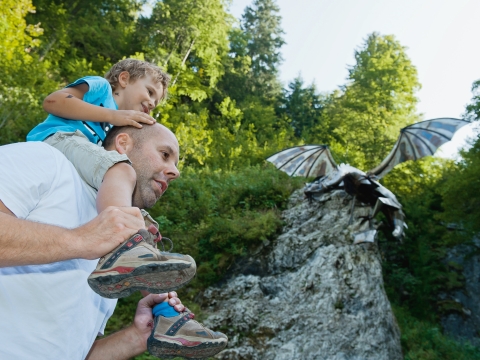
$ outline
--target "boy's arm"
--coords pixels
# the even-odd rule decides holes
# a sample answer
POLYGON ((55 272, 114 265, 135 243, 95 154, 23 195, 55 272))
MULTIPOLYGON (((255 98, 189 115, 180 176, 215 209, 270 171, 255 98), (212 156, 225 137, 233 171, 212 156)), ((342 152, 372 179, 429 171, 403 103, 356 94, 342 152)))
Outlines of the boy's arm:
POLYGON ((89 88, 88 84, 83 83, 75 86, 59 90, 47 96, 42 104, 45 111, 53 115, 67 119, 97 122, 107 122, 116 126, 133 126, 139 128, 143 127, 140 123, 152 124, 156 121, 149 115, 140 111, 130 110, 115 110, 106 108, 88 103, 82 100, 89 88))

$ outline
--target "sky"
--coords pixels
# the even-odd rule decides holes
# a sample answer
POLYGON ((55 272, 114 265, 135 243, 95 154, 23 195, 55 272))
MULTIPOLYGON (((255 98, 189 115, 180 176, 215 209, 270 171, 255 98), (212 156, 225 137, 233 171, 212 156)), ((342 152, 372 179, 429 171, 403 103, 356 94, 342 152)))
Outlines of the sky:
MULTIPOLYGON (((480 49, 478 45, 480 34, 480 0, 277 0, 280 11, 286 44, 281 49, 284 60, 280 68, 280 77, 285 86, 300 74, 307 85, 314 82, 319 92, 330 92, 346 82, 348 65, 354 65, 354 50, 360 47, 368 35, 375 31, 383 35, 394 35, 399 42, 407 48, 407 54, 417 69, 419 80, 422 86, 417 95, 420 101, 417 108, 424 120, 441 117, 449 117, 460 118, 464 112, 465 106, 472 99, 471 86, 474 81, 480 79, 480 49)), ((457 133, 452 142, 445 144, 439 152, 443 156, 456 158, 458 148, 465 146, 467 139, 475 132, 471 126, 466 126, 457 133)), ((250 6, 253 0, 233 0, 229 10, 235 17, 240 18, 246 6, 250 6)))

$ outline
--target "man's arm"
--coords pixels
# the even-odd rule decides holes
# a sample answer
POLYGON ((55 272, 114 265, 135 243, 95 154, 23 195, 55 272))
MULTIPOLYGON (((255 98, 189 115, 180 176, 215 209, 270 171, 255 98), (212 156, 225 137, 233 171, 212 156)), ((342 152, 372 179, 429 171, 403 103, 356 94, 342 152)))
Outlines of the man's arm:
POLYGON ((92 260, 103 256, 123 242, 140 229, 144 227, 144 221, 138 208, 125 208, 109 207, 88 223, 76 229, 68 229, 29 221, 16 218, 12 212, 0 200, 0 267, 43 264, 76 258, 80 258, 92 260))
POLYGON ((155 305, 168 299, 169 304, 174 307, 177 311, 182 312, 185 308, 175 292, 167 294, 152 294, 148 295, 139 301, 136 312, 133 324, 126 328, 118 332, 99 340, 95 341, 85 360, 126 360, 143 353, 147 350, 147 340, 152 330, 153 322, 152 310, 155 305))
POLYGON ((59 90, 47 96, 42 104, 45 111, 53 115, 67 119, 74 120, 79 120, 97 122, 107 122, 116 126, 133 126, 138 128, 142 127, 140 123, 152 124, 156 121, 149 115, 140 111, 130 110, 114 110, 91 104, 83 100, 85 93, 89 90, 89 86, 86 82, 78 85, 59 90))

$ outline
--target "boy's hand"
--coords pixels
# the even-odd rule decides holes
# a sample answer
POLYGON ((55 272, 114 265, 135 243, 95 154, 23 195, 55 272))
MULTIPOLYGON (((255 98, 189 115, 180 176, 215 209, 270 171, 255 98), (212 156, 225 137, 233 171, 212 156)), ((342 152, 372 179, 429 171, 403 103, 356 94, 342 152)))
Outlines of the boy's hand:
POLYGON ((111 118, 108 122, 115 126, 133 126, 137 128, 142 128, 141 123, 152 125, 156 122, 151 116, 145 113, 140 111, 130 110, 112 110, 111 114, 111 118))

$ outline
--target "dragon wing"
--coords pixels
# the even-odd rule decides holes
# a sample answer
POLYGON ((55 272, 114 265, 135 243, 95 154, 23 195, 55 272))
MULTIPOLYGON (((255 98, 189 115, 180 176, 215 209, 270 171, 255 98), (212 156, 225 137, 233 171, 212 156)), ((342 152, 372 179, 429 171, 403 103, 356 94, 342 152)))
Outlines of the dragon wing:
POLYGON ((456 131, 462 127, 470 123, 469 121, 452 118, 437 118, 416 123, 402 129, 400 136, 389 155, 376 167, 367 173, 373 174, 380 178, 384 176, 398 164, 410 160, 416 160, 420 158, 434 154, 438 147, 451 140, 456 131))
POLYGON ((327 175, 330 171, 336 168, 336 163, 335 163, 328 147, 324 145, 306 145, 289 148, 281 151, 267 158, 266 160, 272 163, 280 170, 284 171, 290 176, 318 177, 327 175))

